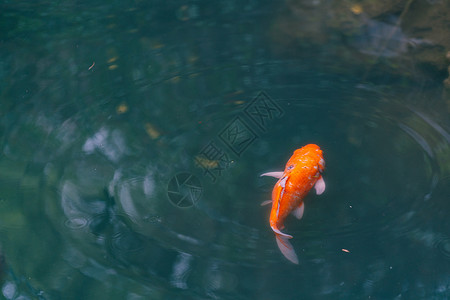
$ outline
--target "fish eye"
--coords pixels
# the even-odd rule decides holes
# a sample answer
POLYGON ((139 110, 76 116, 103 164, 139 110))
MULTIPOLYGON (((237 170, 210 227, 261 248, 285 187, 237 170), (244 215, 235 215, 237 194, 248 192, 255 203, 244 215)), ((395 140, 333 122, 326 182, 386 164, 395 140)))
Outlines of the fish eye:
POLYGON ((294 167, 294 165, 291 165, 287 167, 287 170, 292 170, 294 167))

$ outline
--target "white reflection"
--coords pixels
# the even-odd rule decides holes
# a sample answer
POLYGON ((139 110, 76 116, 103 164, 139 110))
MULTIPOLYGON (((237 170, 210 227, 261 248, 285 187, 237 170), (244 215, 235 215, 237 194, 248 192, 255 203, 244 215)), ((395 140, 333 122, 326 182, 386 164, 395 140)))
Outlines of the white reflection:
POLYGON ((139 215, 132 198, 129 185, 127 183, 123 183, 120 188, 119 195, 120 202, 122 206, 123 209, 128 216, 132 218, 138 218, 139 215))
POLYGON ((80 203, 80 197, 77 190, 76 186, 71 183, 68 181, 64 183, 62 190, 61 201, 61 205, 65 215, 68 219, 72 219, 76 218, 80 216, 80 212, 78 203, 80 203))
POLYGON ((102 148, 106 139, 108 135, 108 133, 106 129, 105 128, 101 128, 93 137, 87 139, 84 145, 83 146, 83 151, 87 153, 87 154, 91 154, 98 148, 102 148))
POLYGON ((144 193, 146 196, 150 196, 153 194, 155 187, 155 183, 152 174, 148 174, 148 175, 144 177, 143 186, 144 193))
POLYGON ((366 19, 366 25, 361 34, 353 43, 354 46, 358 48, 359 51, 366 54, 387 57, 395 57, 407 52, 410 46, 416 47, 422 45, 427 45, 432 44, 430 41, 417 38, 410 38, 406 36, 398 25, 398 20, 392 20, 392 24, 370 19, 366 19))
POLYGON ((195 245, 199 245, 202 243, 199 240, 185 235, 177 233, 176 235, 179 239, 190 243, 195 245))
POLYGON ((80 194, 80 190, 76 185, 69 181, 65 181, 61 190, 61 206, 65 215, 67 219, 64 223, 65 226, 71 229, 81 229, 89 225, 91 215, 96 214, 102 213, 106 208, 106 204, 102 201, 88 201, 80 194))
POLYGON ((76 139, 77 137, 78 126, 70 119, 68 119, 62 123, 56 130, 56 135, 57 139, 60 141, 60 151, 64 151, 71 146, 76 139))
POLYGON ((427 123, 432 127, 438 132, 442 135, 447 142, 450 143, 450 134, 443 128, 433 120, 424 114, 416 110, 412 107, 409 107, 412 111, 420 117, 427 123))
POLYGON ((91 137, 87 139, 82 148, 86 154, 91 154, 97 150, 106 156, 110 161, 117 162, 122 156, 128 152, 127 149, 125 140, 122 133, 117 129, 116 129, 111 132, 103 127, 91 137))
POLYGON ((12 299, 16 296, 17 290, 17 288, 15 284, 11 282, 7 282, 3 285, 2 290, 2 292, 3 296, 7 299, 12 299))
POLYGON ((433 153, 431 148, 427 142, 424 137, 423 137, 418 133, 411 128, 401 123, 399 123, 399 127, 403 130, 415 140, 427 153, 430 157, 434 157, 433 153))
POLYGON ((78 269, 83 267, 86 263, 87 262, 87 258, 77 249, 73 247, 66 247, 64 252, 63 252, 62 256, 67 262, 67 263, 73 267, 78 269))
POLYGON ((109 195, 114 195, 114 190, 117 185, 118 185, 120 178, 121 180, 122 175, 122 171, 120 169, 116 169, 118 170, 115 170, 113 178, 110 182, 108 186, 108 189, 109 195))
POLYGON ((180 253, 177 257, 175 263, 174 263, 171 277, 170 281, 175 287, 183 289, 187 289, 187 285, 186 280, 188 273, 190 269, 190 264, 192 260, 192 256, 190 254, 184 253, 180 253))

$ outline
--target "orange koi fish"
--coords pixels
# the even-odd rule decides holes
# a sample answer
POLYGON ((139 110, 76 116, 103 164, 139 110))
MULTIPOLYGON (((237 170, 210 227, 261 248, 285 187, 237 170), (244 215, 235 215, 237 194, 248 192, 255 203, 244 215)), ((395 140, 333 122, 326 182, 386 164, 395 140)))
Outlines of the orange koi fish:
POLYGON ((284 226, 284 221, 291 212, 298 220, 302 218, 304 210, 304 204, 303 199, 314 185, 317 194, 319 195, 323 193, 325 189, 325 183, 321 174, 325 168, 325 163, 320 147, 314 144, 309 144, 295 151, 287 163, 284 172, 271 172, 262 174, 261 176, 271 176, 279 179, 276 183, 272 192, 272 200, 263 202, 261 206, 272 202, 272 207, 270 215, 270 225, 276 236, 276 240, 279 248, 283 255, 293 263, 298 264, 298 258, 293 247, 289 241, 293 237, 280 231, 284 226))

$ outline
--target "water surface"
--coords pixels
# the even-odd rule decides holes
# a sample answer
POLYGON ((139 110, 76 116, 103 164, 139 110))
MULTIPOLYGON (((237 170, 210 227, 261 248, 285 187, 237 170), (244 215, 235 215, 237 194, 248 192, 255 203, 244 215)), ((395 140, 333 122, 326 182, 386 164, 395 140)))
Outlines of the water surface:
MULTIPOLYGON (((200 2, 169 4, 157 1, 132 5, 92 3, 36 5, 32 3, 5 4, 0 69, 1 78, 0 239, 4 258, 2 292, 6 299, 299 299, 381 299, 404 298, 445 299, 450 296, 450 226, 448 217, 450 188, 450 121, 448 117, 448 99, 437 78, 386 72, 377 64, 351 65, 334 53, 344 41, 331 39, 324 45, 291 46, 298 51, 297 55, 278 52, 273 28, 285 7, 254 1, 213 4, 200 2), (301 222, 289 217, 285 231, 295 237, 292 241, 301 263, 294 266, 280 254, 268 222, 269 208, 259 204, 269 198, 275 180, 258 176, 267 171, 281 170, 294 150, 308 143, 318 143, 324 152, 327 167, 324 177, 328 188, 322 196, 309 195, 305 201, 305 214, 301 222)), ((366 55, 377 31, 373 27, 367 36, 345 45, 366 55)), ((405 47, 390 46, 389 51, 401 55, 405 47)), ((403 67, 414 71, 409 60, 403 67)), ((374 60, 384 56, 377 51, 374 60)))

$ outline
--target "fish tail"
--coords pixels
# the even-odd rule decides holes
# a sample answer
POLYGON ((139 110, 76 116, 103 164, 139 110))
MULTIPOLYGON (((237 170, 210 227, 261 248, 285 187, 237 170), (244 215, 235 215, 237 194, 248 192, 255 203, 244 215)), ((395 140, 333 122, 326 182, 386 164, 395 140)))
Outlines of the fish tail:
POLYGON ((290 239, 294 238, 290 235, 286 234, 282 232, 274 225, 275 226, 271 226, 271 227, 275 234, 276 238, 277 244, 282 254, 290 261, 295 264, 298 264, 298 258, 293 247, 289 241, 289 239, 290 239))
POLYGON ((292 236, 284 234, 280 234, 276 233, 276 238, 277 244, 282 254, 290 261, 295 264, 299 264, 298 258, 293 247, 289 241, 289 239, 293 237, 292 236))

